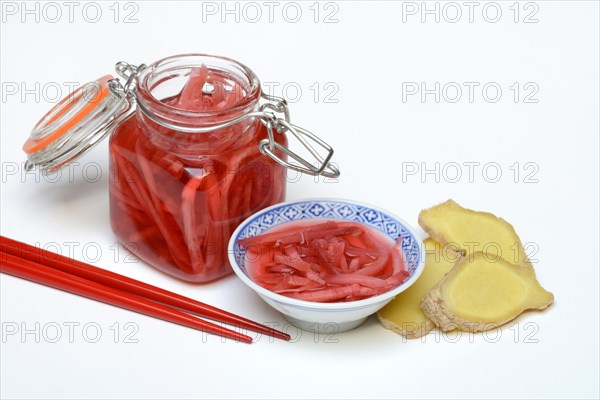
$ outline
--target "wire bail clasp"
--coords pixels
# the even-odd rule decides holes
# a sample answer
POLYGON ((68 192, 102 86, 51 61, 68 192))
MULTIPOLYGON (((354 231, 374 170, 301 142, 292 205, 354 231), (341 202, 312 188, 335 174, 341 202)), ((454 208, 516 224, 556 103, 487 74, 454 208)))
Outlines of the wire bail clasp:
POLYGON ((284 98, 270 95, 262 92, 261 97, 269 102, 260 105, 259 111, 264 114, 260 117, 260 121, 267 127, 268 138, 264 139, 259 142, 259 149, 261 153, 271 158, 284 167, 297 171, 311 175, 320 175, 332 178, 336 178, 340 176, 340 170, 330 162, 334 152, 333 148, 321 139, 309 131, 290 122, 290 114, 287 102, 284 98), (312 163, 299 155, 290 149, 276 142, 274 138, 274 130, 280 133, 289 132, 304 146, 315 159, 317 163, 312 163), (279 150, 299 164, 293 164, 279 157, 275 154, 275 150, 279 150), (313 146, 315 144, 326 150, 326 155, 322 156, 313 146), (283 118, 277 117, 275 113, 283 114, 283 118), (268 109, 273 111, 265 111, 268 109))
POLYGON ((122 84, 118 78, 112 79, 108 81, 108 87, 111 92, 120 98, 125 96, 130 103, 136 103, 135 88, 138 78, 139 73, 143 71, 147 66, 143 64, 136 66, 120 60, 115 66, 115 71, 121 78, 125 80, 125 84, 122 84))

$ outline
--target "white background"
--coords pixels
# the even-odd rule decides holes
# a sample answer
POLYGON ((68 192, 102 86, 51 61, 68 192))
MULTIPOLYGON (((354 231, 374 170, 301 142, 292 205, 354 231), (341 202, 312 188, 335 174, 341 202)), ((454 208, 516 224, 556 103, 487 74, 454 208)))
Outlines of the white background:
POLYGON ((517 23, 513 1, 497 3, 503 13, 493 24, 495 8, 479 1, 469 22, 468 7, 458 1, 463 18, 452 24, 457 9, 437 3, 441 15, 410 14, 421 2, 321 2, 316 23, 313 2, 300 2, 301 19, 294 24, 295 10, 280 3, 269 21, 268 5, 258 2, 263 19, 254 23, 256 9, 239 4, 239 23, 235 15, 223 15, 221 1, 203 6, 192 2, 135 2, 133 5, 100 3, 102 14, 95 24, 95 8, 76 5, 71 23, 65 3, 55 2, 63 14, 56 23, 56 9, 38 3, 38 23, 35 14, 25 14, 21 3, 4 2, 1 28, 1 235, 45 246, 55 243, 63 254, 69 254, 68 242, 78 242, 72 255, 82 261, 97 257, 94 264, 227 309, 261 322, 287 323, 233 275, 209 286, 192 286, 165 276, 141 262, 126 263, 126 252, 117 249, 109 224, 107 143, 103 143, 55 183, 36 174, 23 175, 21 146, 33 125, 56 100, 57 86, 66 96, 69 82, 83 83, 112 71, 117 60, 149 63, 165 56, 189 52, 226 55, 250 65, 264 82, 288 84, 290 98, 300 86, 302 96, 292 104, 293 121, 312 130, 335 147, 335 159, 342 171, 340 182, 325 182, 307 176, 288 185, 288 200, 318 196, 342 197, 381 205, 417 226, 418 211, 452 197, 466 207, 491 211, 513 223, 534 258, 539 281, 556 295, 556 303, 543 313, 527 313, 502 330, 485 335, 430 334, 421 340, 408 341, 385 329, 373 318, 356 330, 330 337, 289 329, 295 343, 258 339, 252 346, 227 341, 5 275, 1 276, 1 318, 4 332, 17 325, 18 334, 5 336, 1 344, 1 396, 4 398, 598 398, 599 259, 598 261, 599 143, 599 4, 593 1, 539 1, 520 4, 517 23), (432 93, 424 98, 402 92, 425 81, 427 88, 447 86, 437 103, 432 93), (127 344, 125 323, 134 322, 139 329, 127 344), (482 86, 491 83, 503 91, 499 99, 491 88, 484 98, 482 86), (464 89, 454 104, 453 81, 464 89), (477 82, 471 103, 466 82, 477 82), (470 178, 465 163, 479 162, 470 178), (67 323, 77 323, 70 341, 67 323), (439 161, 439 178, 423 169, 435 169, 439 161), (138 23, 124 23, 129 12, 138 23), (521 94, 515 103, 515 81, 521 94), (323 23, 327 14, 338 22, 323 23), (40 338, 21 329, 37 330, 40 338), (62 335, 54 344, 58 325, 62 335))

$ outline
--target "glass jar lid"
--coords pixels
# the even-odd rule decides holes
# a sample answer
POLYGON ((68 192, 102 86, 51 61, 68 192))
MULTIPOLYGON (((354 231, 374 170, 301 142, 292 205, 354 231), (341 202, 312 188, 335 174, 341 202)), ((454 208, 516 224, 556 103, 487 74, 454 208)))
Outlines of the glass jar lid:
POLYGON ((88 83, 68 95, 60 101, 35 125, 23 147, 28 159, 24 168, 28 170, 38 167, 43 173, 50 173, 60 168, 69 162, 79 157, 91 149, 110 133, 116 121, 132 107, 125 96, 119 96, 110 89, 110 83, 114 78, 110 75, 106 75, 96 80, 88 83))

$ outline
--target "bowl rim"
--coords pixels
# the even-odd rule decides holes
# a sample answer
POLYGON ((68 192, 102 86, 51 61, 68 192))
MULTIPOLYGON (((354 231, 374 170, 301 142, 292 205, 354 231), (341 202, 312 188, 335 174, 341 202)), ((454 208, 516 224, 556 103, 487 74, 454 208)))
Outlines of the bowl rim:
POLYGON ((307 198, 309 199, 291 200, 278 203, 260 210, 246 218, 234 231, 230 238, 228 245, 228 258, 234 272, 244 283, 260 295, 265 296, 278 303, 302 308, 326 310, 349 310, 367 307, 391 299, 410 287, 420 276, 424 270, 425 262, 425 251, 423 240, 414 228, 403 219, 388 211, 380 207, 357 201, 339 198, 307 198), (260 286, 251 279, 242 271, 235 258, 234 246, 240 231, 246 227, 248 223, 257 217, 279 207, 292 205, 307 202, 340 202, 353 204, 374 209, 385 214, 391 218, 402 224, 405 229, 412 235, 415 240, 419 241, 420 255, 419 261, 414 273, 404 282, 397 287, 382 294, 365 299, 347 302, 323 303, 296 299, 278 294, 260 286))

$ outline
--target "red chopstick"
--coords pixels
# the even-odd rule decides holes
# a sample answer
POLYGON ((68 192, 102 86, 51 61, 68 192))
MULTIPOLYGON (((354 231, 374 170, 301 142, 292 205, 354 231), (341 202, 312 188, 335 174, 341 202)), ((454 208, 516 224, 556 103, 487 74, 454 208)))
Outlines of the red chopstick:
MULTIPOLYGON (((2 272, 18 276, 51 286, 56 287, 38 276, 18 274, 16 258, 22 260, 21 266, 27 261, 42 267, 48 268, 56 272, 62 272, 69 276, 82 279, 89 283, 93 283, 115 291, 121 291, 125 294, 141 296, 145 299, 154 301, 208 318, 223 322, 285 340, 289 340, 290 336, 284 333, 220 309, 127 277, 68 258, 24 243, 0 236, 0 243, 2 254, 2 272)), ((201 320, 194 319, 205 324, 210 324, 211 329, 225 329, 201 320)), ((74 292, 83 296, 95 298, 84 293, 74 292)), ((193 317, 183 313, 179 314, 188 318, 193 317)), ((64 290, 71 291, 67 288, 59 287, 64 290)), ((162 307, 175 312, 167 307, 162 307)), ((150 304, 159 305, 149 302, 150 304)))
POLYGON ((182 312, 125 292, 91 281, 21 258, 2 252, 0 256, 0 272, 12 275, 86 297, 164 320, 247 343, 251 343, 252 339, 248 336, 200 319, 182 312))
POLYGON ((0 245, 2 251, 12 255, 49 266, 70 274, 84 278, 107 286, 144 297, 150 300, 156 301, 175 308, 201 316, 285 340, 289 340, 290 336, 284 333, 231 313, 209 305, 142 282, 54 253, 8 238, 0 236, 0 245))

